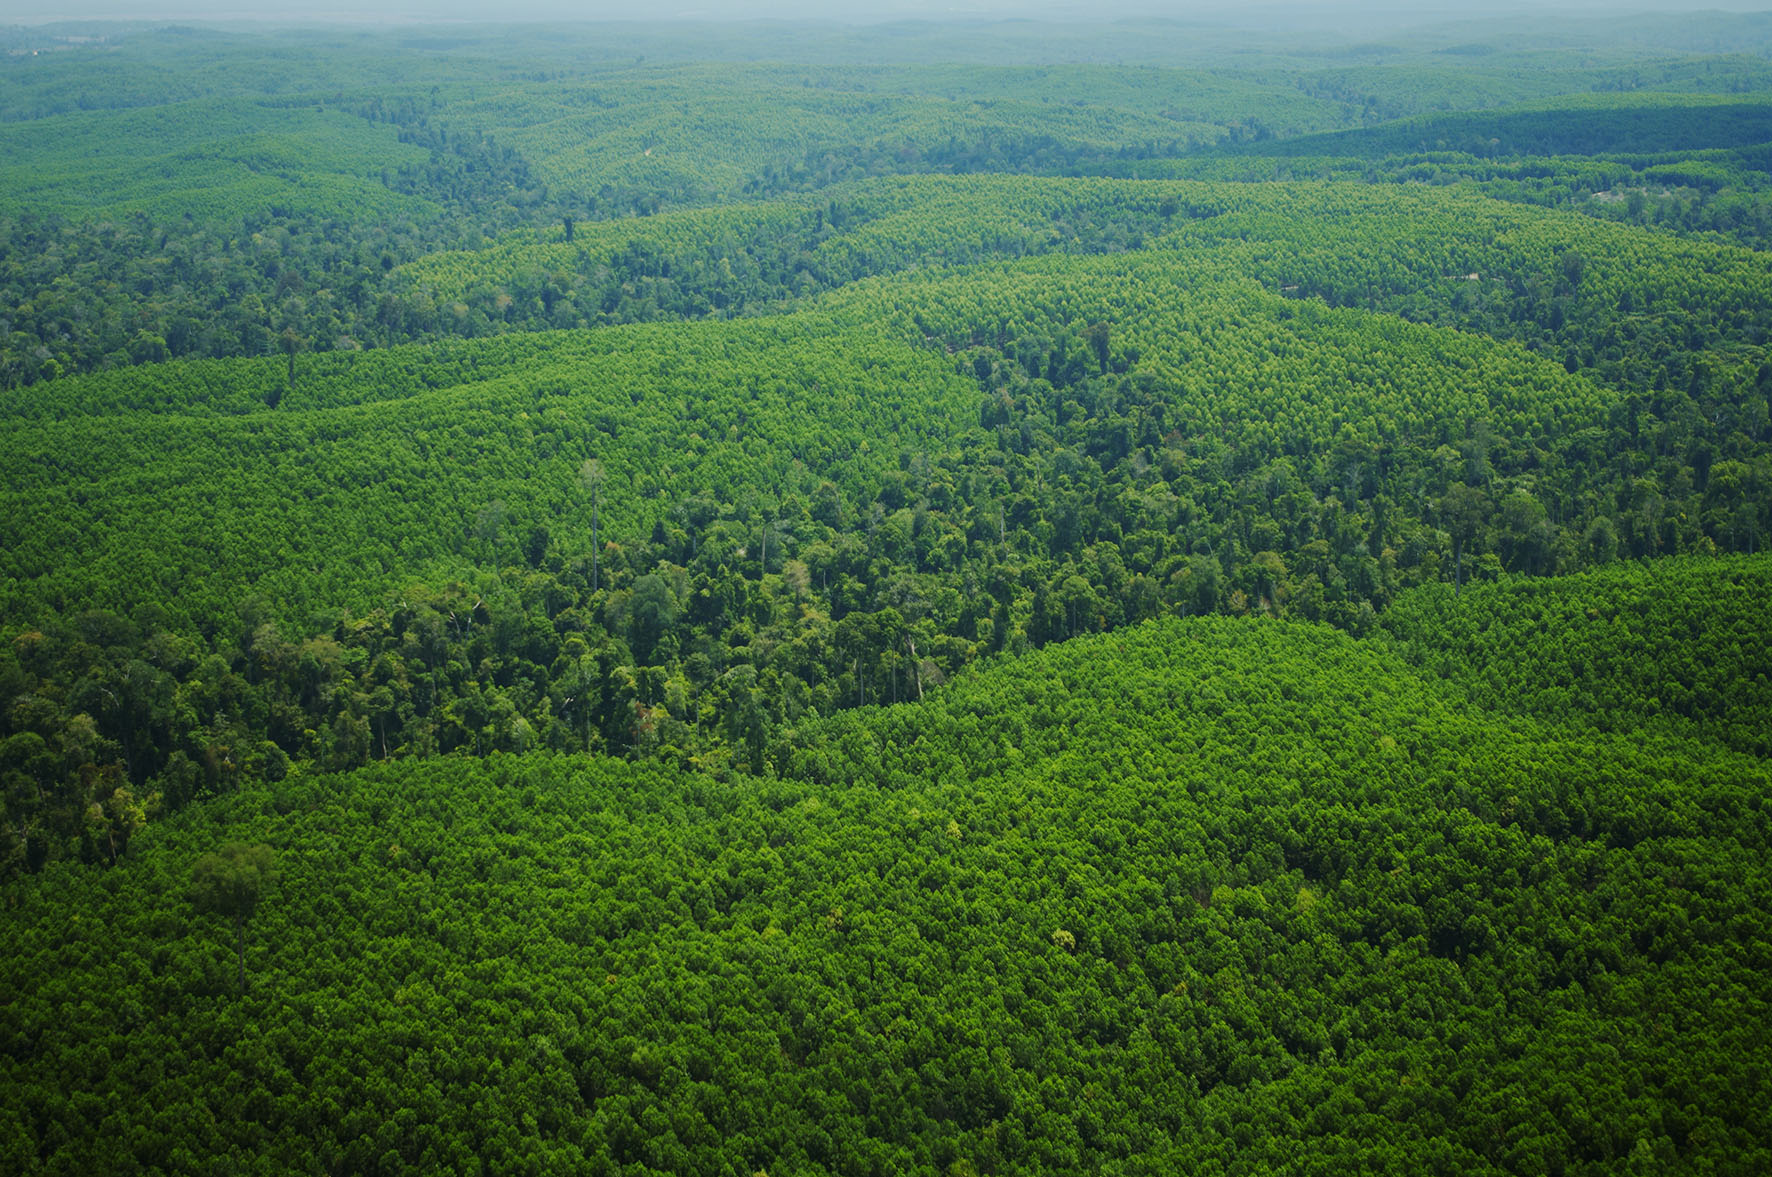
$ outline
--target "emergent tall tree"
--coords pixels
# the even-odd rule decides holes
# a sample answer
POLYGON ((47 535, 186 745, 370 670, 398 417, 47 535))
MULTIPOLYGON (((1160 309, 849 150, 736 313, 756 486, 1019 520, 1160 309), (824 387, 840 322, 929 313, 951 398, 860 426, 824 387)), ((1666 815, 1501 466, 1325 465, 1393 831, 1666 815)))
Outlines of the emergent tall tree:
POLYGON ((199 911, 211 912, 232 918, 235 924, 238 966, 238 982, 241 993, 245 988, 244 953, 245 925, 254 912, 263 890, 276 878, 275 853, 265 845, 248 846, 242 843, 229 843, 197 860, 193 870, 192 901, 199 911))
POLYGON ((604 476, 602 464, 598 458, 588 458, 581 467, 579 476, 581 483, 591 495, 592 510, 591 515, 592 543, 592 593, 598 591, 598 511, 600 495, 600 489, 604 476))

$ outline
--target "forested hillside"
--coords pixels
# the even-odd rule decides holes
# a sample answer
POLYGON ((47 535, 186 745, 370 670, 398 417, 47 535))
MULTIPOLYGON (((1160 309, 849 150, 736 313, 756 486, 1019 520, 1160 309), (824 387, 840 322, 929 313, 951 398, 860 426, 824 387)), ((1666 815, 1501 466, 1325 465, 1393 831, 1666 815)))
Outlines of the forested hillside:
POLYGON ((1765 1165, 1768 890, 1765 762, 1698 741, 1567 734, 1497 711, 1463 711, 1392 656, 1319 625, 1201 618, 1083 639, 958 681, 939 698, 806 726, 778 779, 727 781, 598 759, 537 757, 405 762, 246 789, 142 833, 129 861, 103 874, 59 865, 22 889, 5 976, 9 1169, 30 1169, 37 1141, 49 1172, 196 1166, 202 1156, 234 1155, 248 1168, 438 1172, 471 1157, 492 1168, 658 1171, 1307 1171, 1616 1172, 1622 1165, 1751 1171, 1765 1165), (225 920, 192 911, 187 873, 221 833, 277 848, 277 873, 247 926, 243 993, 225 920))
POLYGON ((1620 731, 1669 730, 1696 734, 1764 758, 1772 749, 1763 719, 1772 709, 1772 665, 1768 662, 1766 629, 1772 565, 1760 559, 1748 561, 1655 560, 1552 581, 1519 579, 1476 587, 1464 598, 1450 598, 1442 586, 1428 586, 1406 595, 1384 616, 1383 627, 1399 638, 1409 660, 1469 689, 1473 700, 1493 708, 1520 708, 1545 719, 1620 731))
POLYGON ((1767 1166, 1772 588, 1772 37, 1760 16, 1593 21, 1563 17, 1291 35, 1204 23, 607 26, 260 31, 96 25, 3 30, 0 35, 0 746, 0 1169, 33 1172, 1762 1172, 1767 1166))

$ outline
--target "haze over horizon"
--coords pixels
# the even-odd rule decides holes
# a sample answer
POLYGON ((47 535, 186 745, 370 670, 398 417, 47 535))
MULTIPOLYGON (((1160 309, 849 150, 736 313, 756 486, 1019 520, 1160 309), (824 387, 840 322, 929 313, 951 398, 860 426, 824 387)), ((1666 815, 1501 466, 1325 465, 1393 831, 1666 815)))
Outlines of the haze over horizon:
POLYGON ((1656 3, 1615 5, 1599 0, 1560 0, 1548 7, 1523 3, 1475 4, 1467 0, 1428 0, 1424 3, 1347 4, 1334 0, 1281 0, 1231 5, 1219 0, 1179 4, 1131 0, 1086 5, 1075 0, 879 0, 838 10, 806 0, 681 0, 678 4, 637 15, 632 7, 607 0, 522 0, 491 10, 470 0, 402 0, 370 10, 345 8, 330 0, 268 10, 242 7, 237 0, 72 0, 54 7, 8 0, 0 5, 0 24, 40 25, 74 21, 188 21, 281 26, 303 24, 506 23, 556 21, 672 22, 784 20, 863 24, 903 20, 987 20, 1094 21, 1157 17, 1200 20, 1223 25, 1333 27, 1354 34, 1463 20, 1486 22, 1526 14, 1537 16, 1563 14, 1586 19, 1607 11, 1622 15, 1713 12, 1745 13, 1766 11, 1766 5, 1727 0, 1662 0, 1656 3))

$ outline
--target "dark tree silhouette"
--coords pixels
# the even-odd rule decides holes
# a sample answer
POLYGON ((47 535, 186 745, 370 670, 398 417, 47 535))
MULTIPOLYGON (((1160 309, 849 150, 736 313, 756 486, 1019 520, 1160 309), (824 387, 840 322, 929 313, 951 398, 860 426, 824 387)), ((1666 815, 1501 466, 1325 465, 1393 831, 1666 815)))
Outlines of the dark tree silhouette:
POLYGON ((250 846, 237 842, 223 845, 219 851, 208 853, 198 859, 193 870, 192 901, 199 911, 216 913, 231 918, 235 924, 239 990, 245 992, 244 951, 245 925, 253 914, 263 891, 276 877, 275 853, 265 845, 250 846))

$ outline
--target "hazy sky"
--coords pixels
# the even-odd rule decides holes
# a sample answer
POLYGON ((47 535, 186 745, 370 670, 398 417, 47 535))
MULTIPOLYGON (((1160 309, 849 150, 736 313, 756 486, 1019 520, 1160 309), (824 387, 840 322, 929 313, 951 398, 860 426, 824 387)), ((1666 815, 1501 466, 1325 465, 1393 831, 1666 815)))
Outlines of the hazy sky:
POLYGON ((352 5, 341 0, 299 0, 273 5, 227 0, 0 0, 0 23, 31 24, 74 19, 191 20, 247 21, 283 24, 338 21, 368 23, 437 20, 608 20, 804 18, 858 22, 908 18, 941 19, 1020 16, 1066 20, 1097 20, 1119 16, 1158 14, 1176 17, 1209 17, 1224 23, 1273 23, 1291 18, 1301 24, 1408 25, 1451 18, 1485 18, 1523 11, 1541 14, 1556 9, 1590 13, 1606 9, 1623 11, 1762 10, 1772 7, 1766 0, 1669 0, 1621 5, 1603 0, 1559 0, 1537 4, 1507 0, 1485 3, 1468 0, 1418 0, 1414 3, 1347 4, 1342 0, 1287 0, 1271 3, 1165 3, 1146 0, 871 0, 853 4, 818 3, 813 0, 665 0, 653 6, 610 0, 449 0, 381 0, 373 5, 352 5))

